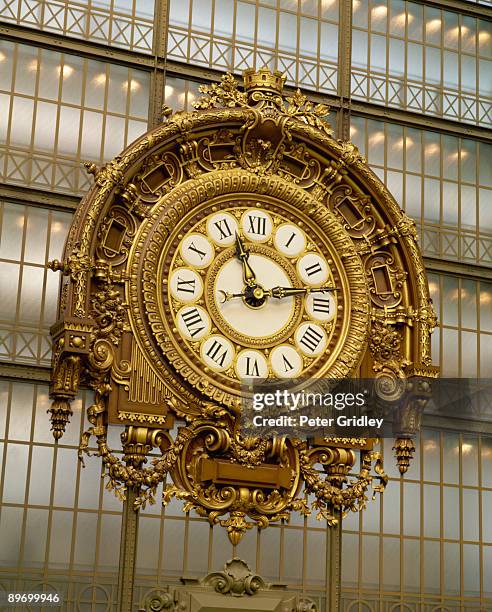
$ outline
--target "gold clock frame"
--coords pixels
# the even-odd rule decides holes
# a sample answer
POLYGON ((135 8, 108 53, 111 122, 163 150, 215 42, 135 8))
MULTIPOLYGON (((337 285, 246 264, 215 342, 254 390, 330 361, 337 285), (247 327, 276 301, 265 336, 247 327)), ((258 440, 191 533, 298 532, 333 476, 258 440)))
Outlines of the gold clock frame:
POLYGON ((81 436, 80 457, 94 436, 109 478, 108 487, 132 501, 137 509, 153 498, 157 487, 169 473, 175 483, 164 488, 163 504, 174 495, 185 500, 185 511, 192 509, 227 528, 231 541, 237 543, 246 529, 289 517, 291 510, 309 511, 302 489, 313 494, 319 515, 335 526, 344 512, 362 509, 374 477, 380 480, 375 491, 383 491, 386 481, 376 440, 363 438, 326 438, 306 441, 241 437, 238 424, 239 408, 219 393, 207 397, 203 392, 208 380, 188 366, 177 351, 170 349, 165 360, 154 351, 149 333, 163 333, 152 307, 142 310, 141 292, 155 293, 157 251, 149 230, 163 212, 159 230, 164 238, 185 214, 222 190, 264 194, 268 192, 299 207, 326 230, 337 245, 350 286, 351 319, 343 331, 347 353, 325 374, 330 377, 360 376, 377 379, 387 392, 402 386, 413 390, 395 418, 395 450, 401 473, 405 473, 414 450, 412 436, 419 427, 420 410, 430 396, 427 379, 438 376, 431 360, 430 335, 436 323, 414 224, 401 209, 352 143, 334 139, 326 118, 328 106, 311 103, 299 90, 290 97, 283 96, 284 75, 264 69, 244 72, 244 91, 229 73, 219 83, 204 87, 195 111, 173 113, 164 106, 162 125, 147 133, 102 168, 86 164, 96 183, 77 208, 61 261, 50 262, 50 267, 63 273, 58 322, 52 327, 53 353, 50 418, 55 439, 61 439, 71 414, 70 405, 81 383, 93 388, 95 399, 87 414, 92 427, 81 436), (124 424, 122 460, 108 448, 107 429, 111 423, 124 424), (146 456, 156 448, 162 455, 145 467, 146 456), (171 433, 175 417, 185 422, 175 435, 171 433), (360 471, 355 477, 350 473, 360 452, 360 471))

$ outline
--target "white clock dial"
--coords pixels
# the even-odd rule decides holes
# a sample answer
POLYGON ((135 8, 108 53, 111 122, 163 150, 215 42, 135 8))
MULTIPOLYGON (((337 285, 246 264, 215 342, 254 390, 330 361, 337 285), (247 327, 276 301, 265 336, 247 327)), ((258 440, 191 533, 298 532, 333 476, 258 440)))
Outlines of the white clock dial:
POLYGON ((235 217, 229 213, 225 212, 221 212, 213 215, 208 218, 206 226, 209 237, 217 244, 221 246, 231 246, 235 241, 236 233, 239 232, 239 226, 235 217))
POLYGON ((260 351, 247 349, 240 352, 237 357, 235 367, 236 373, 240 379, 254 379, 263 380, 267 378, 269 370, 267 361, 263 354, 260 351))
POLYGON ((297 328, 295 335, 295 339, 296 345, 302 353, 308 356, 317 356, 325 351, 327 343, 327 336, 325 330, 319 325, 312 323, 304 323, 297 328))
POLYGON ((256 242, 265 242, 270 238, 273 227, 273 222, 271 216, 263 210, 257 209, 249 209, 242 215, 241 224, 243 236, 249 240, 256 242))
POLYGON ((329 270, 327 262, 323 257, 316 253, 308 253, 299 259, 297 266, 298 272, 303 282, 311 286, 320 286, 328 280, 329 276, 329 270))
POLYGON ((311 318, 321 322, 328 322, 336 316, 336 303, 333 294, 329 293, 311 293, 306 297, 305 304, 305 309, 307 313, 311 318))
POLYGON ((226 370, 232 365, 235 354, 235 349, 231 342, 223 336, 219 335, 212 335, 203 342, 200 349, 201 357, 204 363, 213 370, 220 372, 226 370))
POLYGON ((203 293, 203 283, 199 274, 193 270, 186 268, 177 268, 172 274, 170 280, 170 291, 172 296, 181 302, 186 303, 194 302, 200 298, 203 293))
MULTIPOLYGON (((231 259, 224 264, 217 274, 214 292, 216 305, 223 318, 233 329, 242 334, 254 338, 268 337, 278 332, 287 325, 293 316, 294 306, 294 297, 288 297, 281 299, 268 298, 265 304, 259 309, 254 309, 249 306, 240 298, 233 299, 222 303, 222 296, 221 291, 228 293, 244 293, 244 283, 241 263, 236 259, 231 259)), ((251 253, 248 262, 255 273, 257 282, 266 290, 274 286, 291 287, 292 284, 287 274, 281 266, 265 256, 251 253)))
POLYGON ((177 326, 181 335, 187 339, 193 341, 197 341, 208 335, 210 331, 211 323, 209 315, 202 307, 191 305, 180 309, 177 314, 177 326))
POLYGON ((288 223, 284 223, 277 228, 274 237, 274 244, 277 250, 289 257, 296 257, 304 251, 306 247, 306 237, 303 231, 296 225, 288 223))
POLYGON ((286 344, 275 347, 270 354, 270 362, 272 370, 275 376, 279 378, 292 378, 300 375, 303 368, 303 361, 302 357, 296 349, 290 345, 286 344))
POLYGON ((193 233, 185 237, 181 245, 181 255, 184 261, 189 265, 198 268, 204 268, 210 265, 214 258, 214 248, 209 240, 201 234, 193 233))

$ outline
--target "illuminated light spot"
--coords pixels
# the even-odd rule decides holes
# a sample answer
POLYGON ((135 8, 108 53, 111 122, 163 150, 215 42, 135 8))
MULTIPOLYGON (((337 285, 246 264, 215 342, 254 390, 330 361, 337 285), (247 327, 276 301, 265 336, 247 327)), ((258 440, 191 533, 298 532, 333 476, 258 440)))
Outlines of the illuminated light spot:
POLYGON ((383 134, 382 130, 371 135, 369 139, 369 143, 372 144, 378 144, 384 141, 384 132, 383 134))
POLYGON ((385 5, 381 5, 373 7, 371 12, 374 19, 381 19, 385 17, 387 13, 387 6, 385 5))
POLYGON ((487 31, 480 31, 478 35, 479 41, 480 44, 484 44, 491 40, 491 33, 487 31))
POLYGON ((359 9, 361 5, 361 1, 359 0, 353 0, 353 10, 354 12, 358 10, 359 9))
MULTIPOLYGON (((322 10, 325 10, 331 7, 335 4, 335 0, 322 0, 321 5, 322 10)), ((355 2, 354 4, 354 9, 355 7, 355 2)))
POLYGON ((23 228, 24 227, 25 219, 23 215, 18 217, 17 216, 16 225, 21 228, 23 228))
POLYGON ((479 300, 481 305, 492 304, 492 292, 481 292, 480 295, 480 300, 479 300))
POLYGON ((127 91, 128 91, 129 88, 131 92, 135 92, 139 90, 141 86, 139 81, 138 81, 134 79, 130 79, 130 80, 123 83, 122 88, 127 91))
MULTIPOLYGON (((405 27, 406 18, 407 18, 405 13, 404 12, 395 16, 394 15, 393 21, 400 27, 405 27)), ((408 23, 409 23, 413 20, 413 16, 409 14, 408 17, 408 23)))
POLYGON ((434 451, 438 449, 438 445, 435 440, 427 440, 424 444, 424 450, 427 451, 434 451))
POLYGON ((93 80, 94 84, 98 85, 96 86, 101 86, 105 85, 107 78, 105 73, 101 73, 101 74, 96 75, 93 80))
POLYGON ((411 137, 407 136, 406 139, 406 146, 407 148, 413 146, 414 142, 414 141, 411 137))
POLYGON ((473 449, 473 445, 468 443, 463 443, 461 447, 462 453, 463 454, 469 454, 473 449))
POLYGON ((165 95, 166 97, 170 97, 174 95, 174 91, 175 91, 174 87, 170 86, 171 85, 166 85, 165 88, 165 95))
POLYGON ((0 62, 2 62, 6 60, 6 55, 2 52, 0 50, 0 62))
POLYGON ((426 30, 431 33, 433 32, 437 32, 441 27, 441 20, 437 18, 426 23, 426 30))
POLYGON ((436 293, 438 290, 438 284, 435 282, 429 282, 429 289, 430 293, 436 293))
POLYGON ((351 125, 350 128, 350 135, 351 137, 355 136, 358 132, 358 129, 353 125, 351 125))
POLYGON ((51 231, 54 233, 60 232, 61 231, 63 227, 62 223, 58 222, 53 222, 51 226, 51 231))
POLYGON ((469 152, 465 150, 461 150, 460 155, 461 153, 461 159, 465 159, 467 156, 468 158, 469 152))
POLYGON ((428 155, 434 155, 439 153, 440 152, 440 148, 438 144, 436 143, 432 143, 425 146, 425 154, 428 155))
POLYGON ((74 72, 74 68, 66 64, 62 66, 61 65, 57 67, 58 74, 62 76, 63 78, 67 78, 71 76, 74 72))
POLYGON ((38 70, 38 62, 35 58, 35 60, 33 60, 29 63, 28 68, 30 71, 35 72, 38 70))

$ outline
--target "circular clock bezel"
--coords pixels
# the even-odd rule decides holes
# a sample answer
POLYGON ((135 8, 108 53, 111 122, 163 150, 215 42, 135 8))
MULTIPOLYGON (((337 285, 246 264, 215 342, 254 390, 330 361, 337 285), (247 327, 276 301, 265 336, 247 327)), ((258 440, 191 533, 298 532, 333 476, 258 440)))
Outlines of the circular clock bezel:
POLYGON ((256 202, 263 204, 268 213, 274 215, 276 207, 287 220, 300 219, 308 241, 311 234, 316 236, 316 244, 326 246, 336 285, 340 292, 339 301, 340 316, 336 317, 327 348, 332 350, 328 357, 315 359, 316 368, 307 373, 311 377, 343 378, 349 375, 359 364, 364 352, 361 337, 368 333, 369 321, 369 299, 362 264, 346 231, 333 214, 305 191, 282 178, 274 175, 260 178, 244 170, 214 171, 206 178, 192 179, 163 198, 153 207, 152 214, 143 224, 129 258, 128 300, 140 303, 142 316, 131 320, 131 326, 142 350, 157 364, 161 375, 177 375, 192 385, 198 393, 225 404, 238 406, 240 402, 240 384, 222 383, 217 374, 190 357, 185 347, 175 336, 175 323, 160 296, 163 289, 162 281, 169 273, 169 267, 161 266, 163 252, 187 233, 187 228, 194 226, 217 209, 231 207, 231 201, 256 202))

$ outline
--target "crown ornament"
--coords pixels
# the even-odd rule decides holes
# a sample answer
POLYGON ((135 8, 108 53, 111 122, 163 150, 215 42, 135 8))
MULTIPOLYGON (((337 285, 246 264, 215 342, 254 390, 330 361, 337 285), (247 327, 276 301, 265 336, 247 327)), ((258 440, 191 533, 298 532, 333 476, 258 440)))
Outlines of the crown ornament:
POLYGON ((276 70, 272 73, 268 67, 265 66, 256 71, 253 67, 243 71, 244 88, 247 93, 256 90, 266 90, 270 92, 274 92, 278 94, 282 94, 283 88, 286 78, 286 77, 281 71, 276 70))

